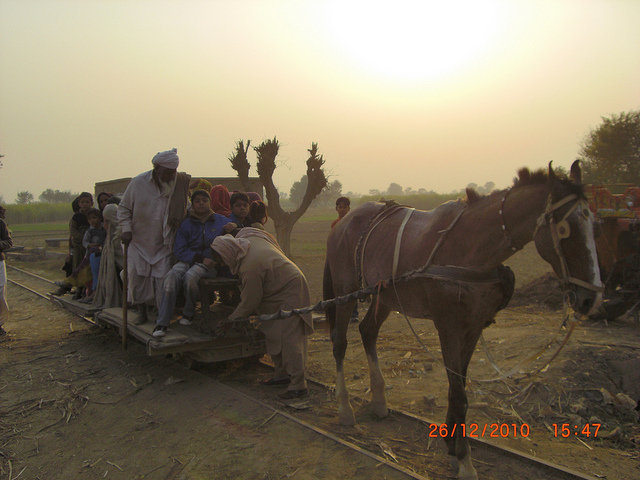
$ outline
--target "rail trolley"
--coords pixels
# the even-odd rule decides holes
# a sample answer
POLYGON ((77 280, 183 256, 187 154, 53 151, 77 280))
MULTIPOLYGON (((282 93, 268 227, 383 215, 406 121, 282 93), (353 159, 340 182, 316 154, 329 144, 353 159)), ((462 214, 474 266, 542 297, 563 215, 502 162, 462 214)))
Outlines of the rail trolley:
MULTIPOLYGON (((201 310, 197 312, 192 325, 186 326, 176 322, 172 323, 166 335, 159 338, 153 337, 152 333, 155 326, 155 315, 150 311, 148 322, 142 325, 134 325, 137 314, 134 310, 127 310, 127 332, 129 336, 146 345, 148 356, 171 354, 188 365, 198 362, 208 363, 242 359, 260 359, 266 352, 266 343, 263 334, 257 329, 245 324, 238 328, 233 328, 221 336, 216 334, 216 328, 220 322, 226 319, 234 308, 219 301, 210 301, 215 297, 215 292, 226 292, 230 294, 238 290, 239 280, 226 278, 200 280, 200 298, 201 310)), ((75 300, 70 295, 56 296, 49 294, 49 300, 74 313, 89 319, 98 326, 115 328, 121 333, 123 328, 123 308, 117 307, 99 310, 75 300)))

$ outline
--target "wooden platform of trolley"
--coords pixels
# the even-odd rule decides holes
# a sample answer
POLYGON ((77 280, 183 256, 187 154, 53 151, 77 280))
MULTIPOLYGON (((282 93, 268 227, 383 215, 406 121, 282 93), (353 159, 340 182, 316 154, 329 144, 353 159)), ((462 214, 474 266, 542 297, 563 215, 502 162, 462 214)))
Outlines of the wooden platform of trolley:
MULTIPOLYGON (((216 362, 247 358, 258 358, 266 354, 266 345, 263 334, 258 329, 247 329, 242 332, 232 330, 223 336, 216 335, 216 327, 220 321, 226 319, 235 307, 230 305, 226 305, 218 299, 222 296, 230 297, 238 290, 239 280, 226 278, 200 280, 200 308, 191 325, 187 326, 179 324, 179 315, 175 315, 165 337, 156 338, 152 334, 155 325, 156 315, 149 313, 149 319, 144 325, 134 325, 138 313, 130 307, 127 311, 127 335, 146 345, 148 356, 173 354, 201 362, 216 362)), ((74 313, 89 319, 95 324, 105 327, 110 326, 122 333, 123 321, 123 307, 98 309, 73 299, 71 295, 56 296, 50 295, 51 301, 74 313)))

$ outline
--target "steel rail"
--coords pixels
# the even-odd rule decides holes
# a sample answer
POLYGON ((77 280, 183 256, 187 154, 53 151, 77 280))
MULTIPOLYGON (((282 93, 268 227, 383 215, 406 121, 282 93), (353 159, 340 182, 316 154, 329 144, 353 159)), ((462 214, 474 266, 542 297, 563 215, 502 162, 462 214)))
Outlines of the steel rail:
MULTIPOLYGON (((495 444, 484 439, 468 436, 468 442, 477 448, 483 448, 495 451, 502 455, 511 457, 537 467, 546 469, 558 475, 562 475, 561 478, 569 480, 598 480, 597 478, 554 463, 519 451, 511 448, 495 444)), ((436 422, 421 416, 399 409, 388 407, 389 412, 392 412, 398 416, 403 417, 409 420, 416 421, 428 427, 434 424, 438 425, 443 422, 436 422)), ((322 382, 317 379, 307 377, 307 382, 323 388, 329 391, 334 391, 335 388, 322 382)), ((370 403, 365 399, 355 395, 350 397, 364 403, 370 403)), ((269 364, 263 364, 268 367, 272 368, 269 364)))
POLYGON ((24 285, 19 283, 12 279, 8 278, 7 280, 11 283, 28 291, 44 299, 48 300, 50 299, 46 296, 24 285))
POLYGON ((321 428, 311 424, 254 397, 249 395, 234 387, 216 379, 218 384, 267 409, 303 427, 313 431, 337 443, 347 447, 378 462, 387 466, 416 480, 428 480, 428 478, 390 461, 339 437, 321 428))
POLYGON ((32 273, 27 271, 11 265, 7 265, 8 268, 15 270, 19 272, 46 282, 55 285, 55 282, 45 278, 32 273))
MULTIPOLYGON (((81 315, 66 308, 66 306, 61 302, 57 301, 18 282, 12 279, 8 278, 6 279, 13 284, 32 293, 41 298, 53 303, 59 307, 72 314, 92 324, 97 325, 94 320, 85 316, 81 315)), ((55 284, 55 283, 49 280, 13 266, 8 267, 17 271, 47 282, 55 284)))

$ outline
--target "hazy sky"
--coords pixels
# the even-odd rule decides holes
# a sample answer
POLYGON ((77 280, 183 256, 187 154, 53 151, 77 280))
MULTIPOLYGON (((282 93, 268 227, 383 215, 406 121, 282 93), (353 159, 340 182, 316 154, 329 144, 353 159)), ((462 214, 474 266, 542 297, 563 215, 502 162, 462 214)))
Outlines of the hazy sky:
MULTIPOLYGON (((507 187, 519 166, 542 167, 550 161, 568 168, 578 153, 580 140, 607 115, 640 108, 640 0, 375 1, 123 0, 0 0, 0 153, 5 155, 0 173, 0 193, 9 204, 20 190, 29 190, 36 198, 46 188, 91 192, 96 181, 133 176, 150 168, 154 153, 177 146, 182 170, 197 176, 235 176, 227 160, 239 138, 256 144, 275 135, 282 144, 274 183, 285 192, 304 174, 308 148, 317 141, 329 174, 343 184, 343 191, 366 193, 371 189, 385 190, 392 181, 406 187, 448 192, 461 189, 471 182, 507 187)), ((255 152, 250 157, 255 175, 255 152)))

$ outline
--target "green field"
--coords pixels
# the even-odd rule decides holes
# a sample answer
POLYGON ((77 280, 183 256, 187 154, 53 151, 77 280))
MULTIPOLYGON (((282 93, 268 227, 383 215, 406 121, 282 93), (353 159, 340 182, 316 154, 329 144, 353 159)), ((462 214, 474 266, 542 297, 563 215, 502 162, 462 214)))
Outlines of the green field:
POLYGON ((12 233, 50 233, 55 234, 62 232, 68 233, 69 227, 68 221, 66 222, 57 222, 35 223, 30 223, 10 225, 9 227, 12 233))

